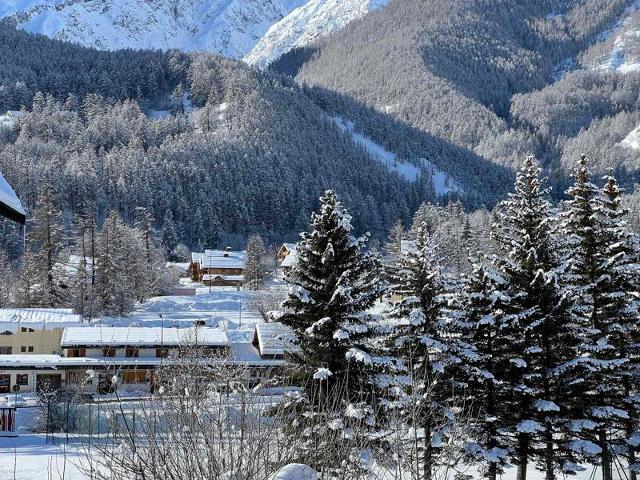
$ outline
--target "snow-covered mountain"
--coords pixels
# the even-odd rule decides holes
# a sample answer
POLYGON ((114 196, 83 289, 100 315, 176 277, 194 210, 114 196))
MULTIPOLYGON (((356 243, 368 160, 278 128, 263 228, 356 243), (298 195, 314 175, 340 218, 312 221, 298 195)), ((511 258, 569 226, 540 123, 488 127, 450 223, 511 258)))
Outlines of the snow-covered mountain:
POLYGON ((20 27, 28 31, 101 49, 136 48, 175 48, 187 50, 205 50, 219 53, 232 58, 240 58, 251 50, 269 27, 303 4, 303 0, 76 0, 3 0, 0 4, 0 17, 15 16, 20 27))
POLYGON ((388 0, 83 0, 1 0, 0 5, 0 17, 14 17, 21 28, 27 31, 104 50, 131 48, 202 50, 214 52, 233 58, 247 57, 248 62, 264 66, 293 47, 304 45, 318 37, 340 29, 348 23, 385 4, 388 0))
POLYGON ((294 48, 303 46, 308 44, 317 38, 339 30, 352 21, 362 17, 371 11, 378 9, 387 4, 389 0, 310 0, 302 6, 296 9, 284 18, 270 27, 267 32, 253 49, 245 58, 248 63, 264 67, 285 53, 294 48))

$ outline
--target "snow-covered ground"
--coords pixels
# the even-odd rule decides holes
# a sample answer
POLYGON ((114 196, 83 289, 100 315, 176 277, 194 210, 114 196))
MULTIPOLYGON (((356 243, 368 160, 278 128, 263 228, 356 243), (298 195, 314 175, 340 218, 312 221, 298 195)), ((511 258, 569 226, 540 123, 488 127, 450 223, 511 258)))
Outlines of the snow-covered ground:
POLYGON ((246 340, 253 334, 255 324, 263 320, 251 304, 257 294, 253 292, 229 288, 213 287, 210 293, 208 287, 196 286, 196 296, 165 296, 152 298, 140 305, 138 309, 126 317, 105 317, 96 322, 100 324, 114 326, 191 327, 196 322, 202 322, 209 327, 217 327, 227 332, 230 341, 234 342, 246 340))

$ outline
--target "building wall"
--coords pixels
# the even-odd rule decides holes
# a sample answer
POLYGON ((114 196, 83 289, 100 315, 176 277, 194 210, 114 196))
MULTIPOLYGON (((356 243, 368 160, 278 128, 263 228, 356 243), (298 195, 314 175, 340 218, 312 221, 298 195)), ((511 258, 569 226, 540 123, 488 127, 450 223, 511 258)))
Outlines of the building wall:
MULTIPOLYGON (((84 351, 84 357, 101 358, 110 358, 104 356, 104 348, 85 348, 84 351)), ((156 358, 156 348, 138 348, 138 357, 147 358, 156 358)), ((126 357, 126 348, 115 348, 115 357, 126 357)), ((63 355, 67 357, 72 356, 70 352, 71 348, 64 348, 63 355)), ((177 351, 177 348, 168 348, 168 352, 173 353, 177 351)), ((104 347, 109 348, 111 347, 104 347)))
POLYGON ((33 332, 24 332, 20 331, 16 332, 11 335, 0 335, 0 347, 11 347, 11 354, 51 354, 60 352, 60 345, 63 329, 46 329, 44 330, 36 330, 33 332), (29 347, 33 347, 33 351, 29 351, 29 347), (21 347, 26 347, 24 352, 21 347))
MULTIPOLYGON (((9 386, 9 392, 12 392, 13 386, 17 384, 17 377, 24 374, 28 375, 27 385, 20 385, 20 393, 31 392, 35 392, 36 390, 38 376, 45 375, 60 375, 61 377, 62 385, 64 385, 65 374, 61 370, 47 369, 28 369, 20 369, 0 370, 0 386, 4 388, 4 380, 7 375, 10 379, 9 386)), ((5 394, 8 392, 2 392, 1 394, 5 394)))

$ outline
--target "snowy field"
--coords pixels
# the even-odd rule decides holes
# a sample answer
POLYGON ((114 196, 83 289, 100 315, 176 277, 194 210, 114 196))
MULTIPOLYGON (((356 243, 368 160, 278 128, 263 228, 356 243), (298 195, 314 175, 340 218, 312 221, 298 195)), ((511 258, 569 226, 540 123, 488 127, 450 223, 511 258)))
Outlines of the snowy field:
POLYGON ((263 320, 251 304, 258 294, 253 292, 238 290, 231 288, 214 287, 210 292, 208 287, 196 287, 196 296, 165 296, 152 298, 144 303, 135 311, 125 317, 109 317, 101 319, 96 324, 115 326, 177 327, 184 328, 193 326, 195 321, 202 322, 209 327, 216 327, 226 331, 231 341, 241 341, 253 333, 255 324, 263 320))

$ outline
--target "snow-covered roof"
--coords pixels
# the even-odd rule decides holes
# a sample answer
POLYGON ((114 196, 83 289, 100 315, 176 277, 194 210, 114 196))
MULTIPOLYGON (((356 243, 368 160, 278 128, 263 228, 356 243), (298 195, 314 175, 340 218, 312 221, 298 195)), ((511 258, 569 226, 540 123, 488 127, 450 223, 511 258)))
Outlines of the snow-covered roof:
POLYGON ((166 346, 192 345, 196 344, 204 346, 228 346, 229 342, 225 332, 215 328, 204 327, 184 328, 185 329, 154 327, 77 327, 64 329, 61 343, 61 347, 84 346, 157 346, 161 345, 166 346))
POLYGON ((212 280, 219 279, 227 281, 236 281, 243 282, 244 280, 244 275, 233 275, 213 274, 204 274, 203 277, 203 281, 207 281, 212 280))
POLYGON ((295 266, 297 262, 298 256, 297 257, 297 252, 292 250, 286 257, 282 260, 281 265, 282 268, 291 268, 295 266))
POLYGON ((255 328, 255 332, 258 342, 259 351, 261 355, 284 355, 285 351, 291 351, 293 343, 295 342, 295 337, 292 331, 287 327, 280 323, 275 322, 271 323, 258 323, 255 328))
POLYGON ((287 250, 292 251, 295 249, 296 245, 295 243, 290 243, 285 242, 282 246, 286 248, 287 250))
POLYGON ((25 224, 26 220, 26 213, 20 201, 12 188, 0 171, 0 215, 22 224, 25 224))
POLYGON ((232 363, 238 364, 255 365, 274 366, 283 365, 287 362, 283 360, 271 359, 264 359, 259 355, 261 355, 254 345, 248 342, 232 342, 230 348, 230 352, 229 356, 232 363))
POLYGON ((55 368, 59 363, 61 356, 53 354, 25 354, 23 355, 13 354, 11 355, 0 355, 0 369, 10 367, 19 367, 23 366, 26 368, 55 368))
POLYGON ((212 268, 235 269, 244 269, 246 261, 245 260, 246 256, 244 251, 235 251, 213 250, 205 250, 205 251, 200 261, 202 268, 212 268))
POLYGON ((80 325, 82 324, 82 319, 81 315, 76 314, 70 309, 40 308, 0 308, 0 330, 4 331, 8 330, 15 331, 22 326, 30 328, 45 329, 61 328, 80 325))
POLYGON ((197 252, 191 252, 191 261, 194 263, 200 263, 203 255, 203 253, 197 252))
POLYGON ((189 263, 179 262, 166 262, 166 268, 171 269, 175 269, 176 271, 183 272, 183 273, 188 271, 189 267, 189 263))

